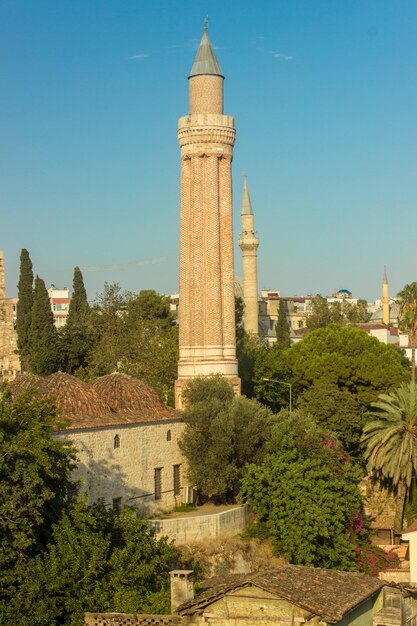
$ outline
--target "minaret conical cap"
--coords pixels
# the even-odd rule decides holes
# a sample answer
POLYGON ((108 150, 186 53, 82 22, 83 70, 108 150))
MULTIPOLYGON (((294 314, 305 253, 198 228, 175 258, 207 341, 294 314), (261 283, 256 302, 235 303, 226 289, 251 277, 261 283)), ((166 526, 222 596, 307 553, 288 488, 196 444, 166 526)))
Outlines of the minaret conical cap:
POLYGON ((384 266, 384 273, 383 280, 383 284, 388 284, 387 274, 386 270, 386 266, 384 266))
POLYGON ((247 181, 246 176, 245 174, 244 179, 243 193, 242 204, 241 215, 253 214, 252 205, 251 207, 251 202, 247 186, 247 181))
POLYGON ((216 75, 224 78, 207 33, 207 26, 205 22, 203 35, 197 53, 189 78, 200 75, 216 75))

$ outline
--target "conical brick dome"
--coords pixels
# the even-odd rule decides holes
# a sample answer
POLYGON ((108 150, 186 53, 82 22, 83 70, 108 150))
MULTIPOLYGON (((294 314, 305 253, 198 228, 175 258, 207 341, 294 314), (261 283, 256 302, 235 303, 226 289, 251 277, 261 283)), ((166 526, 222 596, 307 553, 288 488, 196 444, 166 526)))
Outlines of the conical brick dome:
POLYGON ((121 373, 114 373, 109 375, 103 376, 93 381, 90 385, 97 393, 102 400, 117 414, 121 413, 127 416, 135 414, 147 418, 163 417, 172 418, 176 416, 175 411, 164 404, 160 399, 156 392, 150 388, 147 384, 140 380, 131 376, 121 373))
POLYGON ((86 416, 93 417, 100 417, 110 412, 109 406, 102 400, 91 386, 77 378, 68 374, 61 372, 57 372, 46 377, 42 385, 41 393, 56 398, 57 404, 61 408, 64 417, 86 416))
POLYGON ((37 375, 29 374, 20 374, 12 381, 11 386, 11 391, 13 400, 24 391, 28 389, 34 389, 38 391, 41 390, 45 380, 43 377, 37 375))

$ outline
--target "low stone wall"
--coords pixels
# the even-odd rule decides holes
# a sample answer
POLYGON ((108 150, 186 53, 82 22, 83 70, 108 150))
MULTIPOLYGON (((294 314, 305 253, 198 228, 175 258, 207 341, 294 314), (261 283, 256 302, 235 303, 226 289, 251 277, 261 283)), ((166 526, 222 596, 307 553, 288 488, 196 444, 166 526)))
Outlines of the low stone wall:
POLYGON ((213 539, 227 535, 235 535, 243 531, 249 520, 249 506, 246 504, 222 512, 206 515, 150 520, 147 522, 155 529, 157 537, 163 536, 167 536, 178 544, 182 544, 199 541, 206 539, 213 539))

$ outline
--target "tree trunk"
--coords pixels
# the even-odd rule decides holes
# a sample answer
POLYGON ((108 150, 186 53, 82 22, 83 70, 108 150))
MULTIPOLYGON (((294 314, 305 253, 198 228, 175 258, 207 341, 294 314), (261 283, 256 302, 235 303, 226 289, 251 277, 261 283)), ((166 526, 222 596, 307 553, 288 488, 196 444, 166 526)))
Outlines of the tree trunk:
POLYGON ((401 532, 403 528, 403 522, 405 506, 407 493, 407 489, 405 483, 399 483, 397 487, 396 502, 396 508, 394 522, 394 529, 399 532, 401 532))

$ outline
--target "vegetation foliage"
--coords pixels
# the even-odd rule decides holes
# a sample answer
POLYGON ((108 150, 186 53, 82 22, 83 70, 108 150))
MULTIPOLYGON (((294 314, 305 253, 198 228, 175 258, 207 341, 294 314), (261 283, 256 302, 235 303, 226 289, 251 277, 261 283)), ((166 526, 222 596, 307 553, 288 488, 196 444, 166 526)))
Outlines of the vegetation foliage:
POLYGON ((152 531, 129 510, 119 516, 99 505, 88 509, 82 499, 78 500, 70 475, 74 460, 74 451, 67 442, 52 436, 57 423, 57 412, 51 401, 36 399, 31 392, 26 392, 12 403, 8 390, 4 386, 0 398, 0 545, 0 613, 3 626, 46 626, 61 625, 82 626, 84 611, 108 611, 158 613, 169 613, 168 572, 172 567, 177 552, 165 539, 156 540, 152 531))
POLYGON ((265 445, 269 438, 274 418, 270 410, 255 401, 242 397, 235 397, 230 383, 220 376, 195 378, 185 391, 184 397, 187 407, 183 414, 186 425, 186 429, 179 443, 181 449, 187 459, 190 483, 196 486, 203 496, 219 501, 234 501, 239 490, 240 481, 249 462, 260 462, 263 457, 265 445))
POLYGON ((285 556, 291 563, 312 566, 350 570, 358 570, 356 546, 362 526, 357 534, 352 525, 354 516, 361 513, 361 499, 358 486, 361 472, 351 461, 337 440, 318 427, 316 421, 296 409, 291 415, 284 411, 280 415, 280 420, 275 428, 272 439, 268 446, 268 453, 262 464, 251 464, 242 481, 242 492, 257 515, 258 522, 272 540, 277 554, 285 556))
POLYGON ((377 402, 373 403, 373 414, 374 420, 365 425, 362 440, 364 447, 364 456, 368 463, 368 469, 379 478, 388 480, 392 488, 397 492, 398 498, 395 525, 397 529, 401 531, 406 497, 417 474, 417 386, 413 383, 401 385, 396 391, 386 394, 381 394, 377 402))

